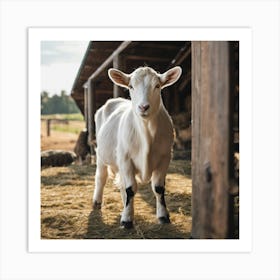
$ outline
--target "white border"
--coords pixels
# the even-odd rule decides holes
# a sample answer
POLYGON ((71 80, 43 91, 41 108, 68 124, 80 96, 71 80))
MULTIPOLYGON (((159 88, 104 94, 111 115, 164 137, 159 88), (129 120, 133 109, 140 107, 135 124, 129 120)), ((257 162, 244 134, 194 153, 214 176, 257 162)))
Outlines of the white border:
POLYGON ((279 55, 280 43, 280 5, 278 0, 214 0, 130 1, 106 0, 61 1, 43 0, 34 1, 20 0, 0 0, 0 7, 0 139, 0 280, 20 279, 33 280, 65 279, 69 280, 116 279, 122 280, 141 279, 155 279, 162 280, 177 279, 216 280, 235 279, 273 280, 280 279, 279 265, 280 261, 280 237, 279 147, 280 139, 279 130, 280 104, 279 93, 280 59, 279 55), (236 26, 249 26, 253 32, 253 144, 253 237, 253 245, 250 253, 237 253, 205 254, 201 253, 187 254, 94 254, 87 253, 65 254, 46 253, 30 254, 27 249, 27 130, 27 28, 33 26, 66 26, 70 27, 103 26, 132 26, 141 24, 148 26, 212 26, 223 27, 236 26))
POLYGON ((29 147, 28 151, 29 161, 29 229, 28 244, 29 252, 158 252, 175 252, 179 253, 188 252, 250 252, 252 247, 252 197, 251 193, 252 179, 252 92, 251 88, 252 80, 252 45, 251 30, 247 28, 188 28, 180 27, 140 28, 130 28, 121 27, 117 28, 28 28, 28 50, 29 74, 28 78, 29 90, 28 104, 29 110, 29 147), (174 41, 178 40, 187 41, 216 41, 231 40, 240 41, 240 153, 241 157, 240 170, 240 238, 236 240, 41 240, 40 235, 40 94, 40 46, 40 42, 48 40, 84 40, 105 40, 109 41, 120 40, 167 40, 174 41))

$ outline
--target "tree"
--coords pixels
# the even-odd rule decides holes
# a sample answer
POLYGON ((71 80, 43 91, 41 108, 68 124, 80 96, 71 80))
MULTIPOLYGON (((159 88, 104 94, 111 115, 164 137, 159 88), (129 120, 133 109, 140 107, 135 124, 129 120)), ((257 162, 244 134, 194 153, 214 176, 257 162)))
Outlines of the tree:
POLYGON ((47 114, 63 114, 80 113, 80 112, 75 102, 70 96, 66 94, 66 91, 61 91, 61 94, 59 95, 56 94, 52 96, 49 96, 49 93, 45 91, 44 90, 41 94, 41 113, 42 115, 47 114))

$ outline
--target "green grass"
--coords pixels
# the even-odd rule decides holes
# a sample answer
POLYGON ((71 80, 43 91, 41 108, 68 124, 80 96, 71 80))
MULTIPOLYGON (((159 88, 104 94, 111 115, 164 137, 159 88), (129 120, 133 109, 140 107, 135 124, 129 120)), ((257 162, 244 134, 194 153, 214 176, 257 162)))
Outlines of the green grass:
POLYGON ((76 127, 66 126, 56 125, 52 125, 51 129, 55 131, 65 132, 66 133, 70 133, 79 134, 81 130, 80 128, 76 127))
POLYGON ((78 113, 76 114, 62 114, 46 115, 41 115, 41 119, 61 119, 72 120, 76 120, 83 121, 84 119, 83 115, 78 113))

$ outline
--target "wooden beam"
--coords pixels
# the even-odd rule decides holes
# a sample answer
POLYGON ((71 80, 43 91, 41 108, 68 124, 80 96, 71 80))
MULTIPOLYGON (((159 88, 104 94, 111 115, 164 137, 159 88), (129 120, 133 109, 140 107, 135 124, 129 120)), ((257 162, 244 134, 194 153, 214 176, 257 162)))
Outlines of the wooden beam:
POLYGON ((126 59, 129 60, 133 60, 150 61, 162 62, 166 62, 170 61, 170 59, 166 57, 151 56, 137 55, 126 55, 126 59))
POLYGON ((86 87, 84 87, 84 118, 86 126, 87 131, 88 129, 88 88, 86 87))
POLYGON ((160 41, 143 41, 141 42, 140 40, 140 47, 143 49, 162 49, 166 51, 166 50, 170 51, 174 51, 174 50, 178 49, 178 45, 171 43, 167 41, 164 42, 160 41))
POLYGON ((171 68, 177 65, 180 65, 189 55, 190 57, 191 51, 191 47, 189 43, 186 43, 186 45, 180 49, 176 56, 174 58, 169 65, 168 68, 171 68))
MULTIPOLYGON (((235 149, 239 150, 239 140, 236 146, 235 137, 236 136, 234 129, 234 124, 237 120, 237 127, 239 131, 239 126, 238 121, 239 113, 235 114, 235 109, 236 101, 236 91, 239 86, 239 55, 236 43, 239 44, 238 42, 230 41, 229 44, 229 50, 230 80, 230 91, 229 124, 230 127, 229 134, 231 144, 229 148, 229 171, 230 185, 229 194, 230 192, 229 201, 228 221, 229 233, 229 238, 234 238, 235 227, 236 221, 235 217, 234 200, 235 196, 239 195, 239 179, 236 178, 235 169, 235 163, 237 160, 234 155, 235 149), (233 118, 237 117, 237 119, 233 118)), ((239 137, 236 138, 239 139, 239 137)))
MULTIPOLYGON (((80 77, 79 85, 80 87, 84 87, 86 86, 88 81, 88 77, 87 73, 83 73, 80 77)), ((100 73, 98 77, 99 80, 105 77, 107 77, 107 73, 105 73, 105 71, 101 73, 100 73)))
POLYGON ((104 50, 112 52, 123 42, 121 41, 93 41, 93 49, 92 47, 91 51, 98 50, 104 50))
POLYGON ((99 66, 101 64, 112 54, 112 50, 111 52, 107 52, 99 50, 99 53, 94 54, 93 52, 92 56, 87 59, 87 62, 86 62, 89 67, 93 67, 97 65, 99 66))
MULTIPOLYGON (((109 98, 113 97, 112 96, 113 92, 112 90, 100 89, 96 88, 96 85, 95 88, 95 100, 98 100, 100 97, 105 96, 109 98)), ((76 103, 77 102, 81 102, 83 105, 84 107, 84 94, 82 91, 79 96, 78 94, 75 98, 76 103)), ((85 107, 84 109, 83 107, 83 113, 84 111, 85 107)), ((88 103, 88 99, 87 97, 87 101, 88 103)))
POLYGON ((87 100, 88 104, 87 116, 88 124, 88 143, 90 147, 91 151, 91 154, 94 154, 94 146, 95 132, 95 128, 94 115, 96 111, 96 98, 95 93, 96 95, 95 89, 94 80, 90 80, 88 83, 88 88, 87 92, 88 98, 87 100))
MULTIPOLYGON (((118 70, 125 71, 124 66, 125 65, 124 61, 124 57, 119 54, 113 58, 113 68, 120 69, 118 70)), ((113 98, 122 97, 123 89, 115 84, 113 86, 113 98)))
MULTIPOLYGON (((127 48, 127 46, 132 42, 130 41, 125 41, 120 44, 120 45, 105 61, 101 64, 99 68, 97 68, 95 72, 88 78, 88 81, 90 81, 96 78, 113 62, 113 58, 123 51, 123 50, 127 48)), ((85 83, 84 87, 86 85, 85 83)))
POLYGON ((228 42, 199 42, 197 41, 192 43, 192 118, 193 122, 192 133, 192 238, 208 238, 223 239, 228 237, 229 185, 229 120, 229 53, 228 42))

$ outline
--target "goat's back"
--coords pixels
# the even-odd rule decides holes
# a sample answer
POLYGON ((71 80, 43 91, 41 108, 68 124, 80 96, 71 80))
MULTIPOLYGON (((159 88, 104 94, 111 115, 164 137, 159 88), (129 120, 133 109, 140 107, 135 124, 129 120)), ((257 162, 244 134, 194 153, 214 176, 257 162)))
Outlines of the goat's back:
POLYGON ((125 110, 130 104, 131 103, 129 100, 122 98, 114 98, 107 100, 107 101, 103 106, 98 109, 95 115, 96 136, 97 136, 102 125, 108 121, 108 119, 117 114, 119 114, 125 110))

